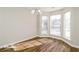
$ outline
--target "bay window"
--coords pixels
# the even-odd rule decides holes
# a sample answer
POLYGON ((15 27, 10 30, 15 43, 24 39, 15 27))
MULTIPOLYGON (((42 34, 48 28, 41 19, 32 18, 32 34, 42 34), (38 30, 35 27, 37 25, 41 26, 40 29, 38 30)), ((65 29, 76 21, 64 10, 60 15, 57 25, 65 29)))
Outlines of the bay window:
POLYGON ((70 20, 71 12, 65 12, 67 13, 63 13, 63 15, 59 14, 47 16, 42 16, 41 19, 41 34, 44 35, 51 35, 60 36, 65 38, 69 40, 70 40, 70 20), (61 19, 62 19, 62 20, 61 21, 61 19), (62 36, 62 34, 63 34, 63 35, 62 36))

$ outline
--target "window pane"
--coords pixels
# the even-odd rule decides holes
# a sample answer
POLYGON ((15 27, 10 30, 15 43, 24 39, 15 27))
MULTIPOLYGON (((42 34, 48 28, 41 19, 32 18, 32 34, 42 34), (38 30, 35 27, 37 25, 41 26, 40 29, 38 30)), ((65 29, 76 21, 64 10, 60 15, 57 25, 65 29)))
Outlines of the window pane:
POLYGON ((64 14, 64 31, 63 32, 65 33, 63 34, 65 38, 70 40, 70 18, 71 14, 72 13, 68 12, 64 14))
POLYGON ((42 27, 41 34, 48 34, 48 18, 49 20, 48 16, 42 16, 42 27))
POLYGON ((52 15, 54 16, 50 16, 50 34, 56 35, 59 36, 61 35, 60 31, 60 27, 61 21, 60 22, 61 18, 61 15, 52 15))

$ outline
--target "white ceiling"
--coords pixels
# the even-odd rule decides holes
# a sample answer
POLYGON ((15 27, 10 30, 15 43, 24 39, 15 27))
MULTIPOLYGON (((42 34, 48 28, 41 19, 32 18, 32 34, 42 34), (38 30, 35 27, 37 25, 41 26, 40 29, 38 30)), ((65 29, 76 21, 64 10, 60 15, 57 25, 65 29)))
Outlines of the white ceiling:
POLYGON ((41 11, 45 12, 49 12, 59 10, 65 8, 63 7, 47 7, 49 8, 46 7, 44 8, 40 8, 41 11))
POLYGON ((30 7, 27 9, 33 10, 38 9, 43 12, 49 12, 59 10, 65 8, 63 7, 30 7))

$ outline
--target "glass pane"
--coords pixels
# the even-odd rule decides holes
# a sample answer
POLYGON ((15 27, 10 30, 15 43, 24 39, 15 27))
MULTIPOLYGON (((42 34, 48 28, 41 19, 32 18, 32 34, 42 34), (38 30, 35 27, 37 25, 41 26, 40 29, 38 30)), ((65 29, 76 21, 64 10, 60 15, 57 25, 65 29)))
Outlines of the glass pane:
POLYGON ((42 27, 41 34, 48 34, 48 18, 49 20, 48 16, 42 16, 42 27))
POLYGON ((65 33, 63 34, 65 38, 70 40, 70 18, 71 14, 72 13, 68 12, 64 14, 64 31, 63 32, 65 33))
POLYGON ((60 27, 61 21, 60 22, 61 18, 61 15, 52 15, 54 16, 50 16, 50 34, 56 35, 59 36, 61 35, 60 31, 60 27))

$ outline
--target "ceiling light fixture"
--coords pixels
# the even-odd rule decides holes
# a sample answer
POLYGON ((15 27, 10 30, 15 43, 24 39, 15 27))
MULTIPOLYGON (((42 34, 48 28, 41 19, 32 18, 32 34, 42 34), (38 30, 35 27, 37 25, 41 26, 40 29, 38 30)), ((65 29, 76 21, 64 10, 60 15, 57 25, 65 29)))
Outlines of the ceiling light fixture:
POLYGON ((39 9, 34 9, 33 11, 32 9, 32 14, 41 14, 41 10, 39 9))

